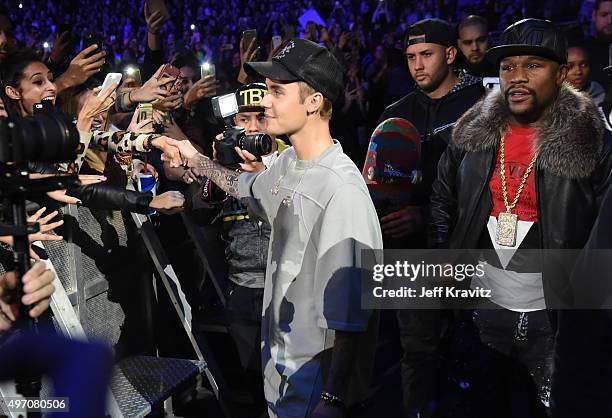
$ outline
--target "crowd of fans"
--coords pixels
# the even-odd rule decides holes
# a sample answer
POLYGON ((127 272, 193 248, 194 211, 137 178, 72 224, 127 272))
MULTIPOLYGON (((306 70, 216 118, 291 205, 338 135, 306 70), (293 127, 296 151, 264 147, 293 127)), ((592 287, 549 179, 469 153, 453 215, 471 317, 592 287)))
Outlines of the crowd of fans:
MULTIPOLYGON (((174 53, 191 50, 201 62, 211 62, 216 65, 222 92, 233 91, 237 86, 235 82, 245 57, 241 57, 240 36, 245 29, 257 29, 259 50, 252 58, 267 59, 272 49, 272 36, 289 37, 295 35, 320 42, 330 48, 336 47, 344 52, 347 86, 343 111, 351 114, 352 126, 344 127, 334 123, 334 131, 349 129, 357 142, 346 146, 348 153, 359 165, 364 155, 368 137, 385 107, 402 97, 413 88, 402 51, 405 29, 420 19, 435 17, 457 23, 470 14, 482 15, 488 22, 493 38, 508 25, 526 16, 545 18, 560 22, 573 22, 587 34, 593 31, 591 23, 592 0, 556 2, 551 1, 431 0, 415 2, 400 0, 350 0, 336 1, 310 0, 278 0, 255 3, 244 0, 221 2, 203 1, 167 2, 170 18, 160 29, 164 60, 168 62, 174 53), (303 26, 300 17, 308 11, 316 11, 323 24, 303 26)), ((143 9, 143 2, 132 0, 121 2, 81 0, 78 5, 73 2, 33 1, 24 0, 10 5, 9 14, 15 25, 15 36, 21 46, 31 47, 48 56, 52 50, 56 39, 65 31, 70 31, 76 53, 82 45, 82 38, 88 34, 98 34, 103 38, 108 68, 121 68, 128 64, 142 64, 145 54, 147 27, 143 14, 134 12, 143 9)))

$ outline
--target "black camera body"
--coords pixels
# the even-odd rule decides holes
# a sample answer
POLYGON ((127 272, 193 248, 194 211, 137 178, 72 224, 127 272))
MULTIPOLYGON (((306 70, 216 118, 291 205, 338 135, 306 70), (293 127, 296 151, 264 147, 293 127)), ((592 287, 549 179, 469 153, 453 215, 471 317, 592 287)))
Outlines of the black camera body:
POLYGON ((247 135, 244 128, 234 127, 228 127, 223 134, 223 139, 216 141, 215 145, 216 153, 216 158, 219 163, 227 167, 239 167, 239 164, 243 162, 242 158, 236 152, 235 147, 245 150, 257 157, 258 161, 261 161, 261 156, 269 154, 272 150, 272 139, 269 135, 261 133, 259 134, 247 135))
POLYGON ((34 162, 55 163, 75 161, 76 157, 76 151, 79 145, 79 133, 73 121, 66 115, 54 111, 53 106, 50 102, 42 102, 34 105, 33 116, 24 118, 6 119, 0 119, 0 163, 11 163, 34 162))
POLYGON ((213 113, 219 119, 224 121, 226 127, 222 139, 215 142, 216 158, 220 164, 230 168, 239 168, 239 164, 243 162, 242 158, 237 154, 234 148, 236 147, 249 152, 255 156, 260 162, 262 156, 268 154, 272 151, 273 141, 272 137, 264 133, 249 135, 245 134, 245 129, 233 126, 233 117, 239 110, 235 94, 232 93, 212 98, 213 113))

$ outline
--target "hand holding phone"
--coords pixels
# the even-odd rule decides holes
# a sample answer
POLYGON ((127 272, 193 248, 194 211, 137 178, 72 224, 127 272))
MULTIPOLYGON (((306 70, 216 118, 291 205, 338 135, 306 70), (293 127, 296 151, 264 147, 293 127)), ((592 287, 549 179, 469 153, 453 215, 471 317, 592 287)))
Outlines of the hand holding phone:
POLYGON ((151 15, 156 12, 159 12, 160 16, 162 17, 164 21, 170 19, 170 15, 167 8, 164 0, 146 0, 146 4, 149 14, 151 15))
POLYGON ((105 77, 103 84, 102 84, 100 92, 96 96, 101 97, 104 91, 109 87, 114 84, 116 84, 116 85, 115 89, 119 84, 121 80, 123 74, 119 73, 108 73, 105 77))
POLYGON ((170 81, 161 87, 168 91, 175 90, 177 91, 180 90, 181 84, 180 77, 181 73, 179 69, 170 64, 165 64, 161 72, 157 78, 159 80, 165 77, 167 77, 170 81))
POLYGON ((257 30, 255 29, 248 29, 243 32, 243 39, 242 44, 245 49, 249 48, 254 39, 256 45, 257 35, 257 30))
POLYGON ((98 45, 93 51, 89 53, 89 56, 95 55, 102 52, 102 47, 104 43, 101 35, 92 33, 87 35, 83 38, 83 50, 93 45, 98 45))
POLYGON ((216 76, 216 70, 215 65, 207 62, 201 65, 201 79, 203 79, 207 77, 207 76, 211 76, 214 80, 216 76))

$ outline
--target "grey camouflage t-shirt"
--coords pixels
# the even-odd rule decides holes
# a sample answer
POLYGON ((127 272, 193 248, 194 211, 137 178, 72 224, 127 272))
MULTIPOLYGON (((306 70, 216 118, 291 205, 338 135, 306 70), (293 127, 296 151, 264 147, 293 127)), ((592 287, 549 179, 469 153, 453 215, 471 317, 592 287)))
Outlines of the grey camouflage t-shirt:
MULTIPOLYGON (((298 160, 293 148, 286 150, 269 169, 261 173, 245 173, 239 176, 240 195, 248 200, 249 210, 268 220, 272 228, 267 264, 263 306, 262 337, 262 366, 264 370, 264 386, 271 416, 290 417, 306 417, 318 403, 334 340, 334 330, 363 332, 363 343, 358 347, 370 361, 358 361, 352 381, 363 384, 373 361, 373 350, 376 327, 370 311, 361 309, 361 278, 360 263, 363 249, 382 249, 382 238, 378 219, 363 178, 353 163, 343 152, 339 143, 335 142, 317 160, 309 161, 298 160)), ((351 388, 352 397, 363 399, 366 387, 351 388)))

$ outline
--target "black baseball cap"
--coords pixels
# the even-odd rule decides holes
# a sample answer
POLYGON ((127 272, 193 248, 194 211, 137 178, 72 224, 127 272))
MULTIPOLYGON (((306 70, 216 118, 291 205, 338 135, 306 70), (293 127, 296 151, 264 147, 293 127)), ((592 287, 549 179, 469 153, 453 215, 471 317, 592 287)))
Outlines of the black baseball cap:
POLYGON ((562 64, 567 64, 567 40, 563 32, 556 27, 552 22, 545 20, 529 18, 518 21, 506 28, 502 34, 500 45, 489 49, 486 54, 486 58, 497 66, 502 59, 510 56, 525 55, 532 55, 547 58, 562 64))
POLYGON ((405 40, 405 46, 407 47, 414 44, 421 43, 433 43, 447 47, 456 46, 457 34, 456 30, 451 24, 444 20, 436 18, 432 18, 419 21, 410 26, 407 32, 405 40))
POLYGON ((294 38, 286 41, 280 46, 270 62, 245 62, 245 71, 252 76, 258 75, 269 79, 287 82, 304 81, 314 89, 333 102, 337 99, 343 89, 343 74, 341 66, 331 52, 326 48, 313 42, 299 38, 294 38))
POLYGON ((239 112, 261 112, 265 109, 260 105, 263 98, 267 93, 267 86, 263 83, 252 83, 243 85, 235 91, 239 112))

